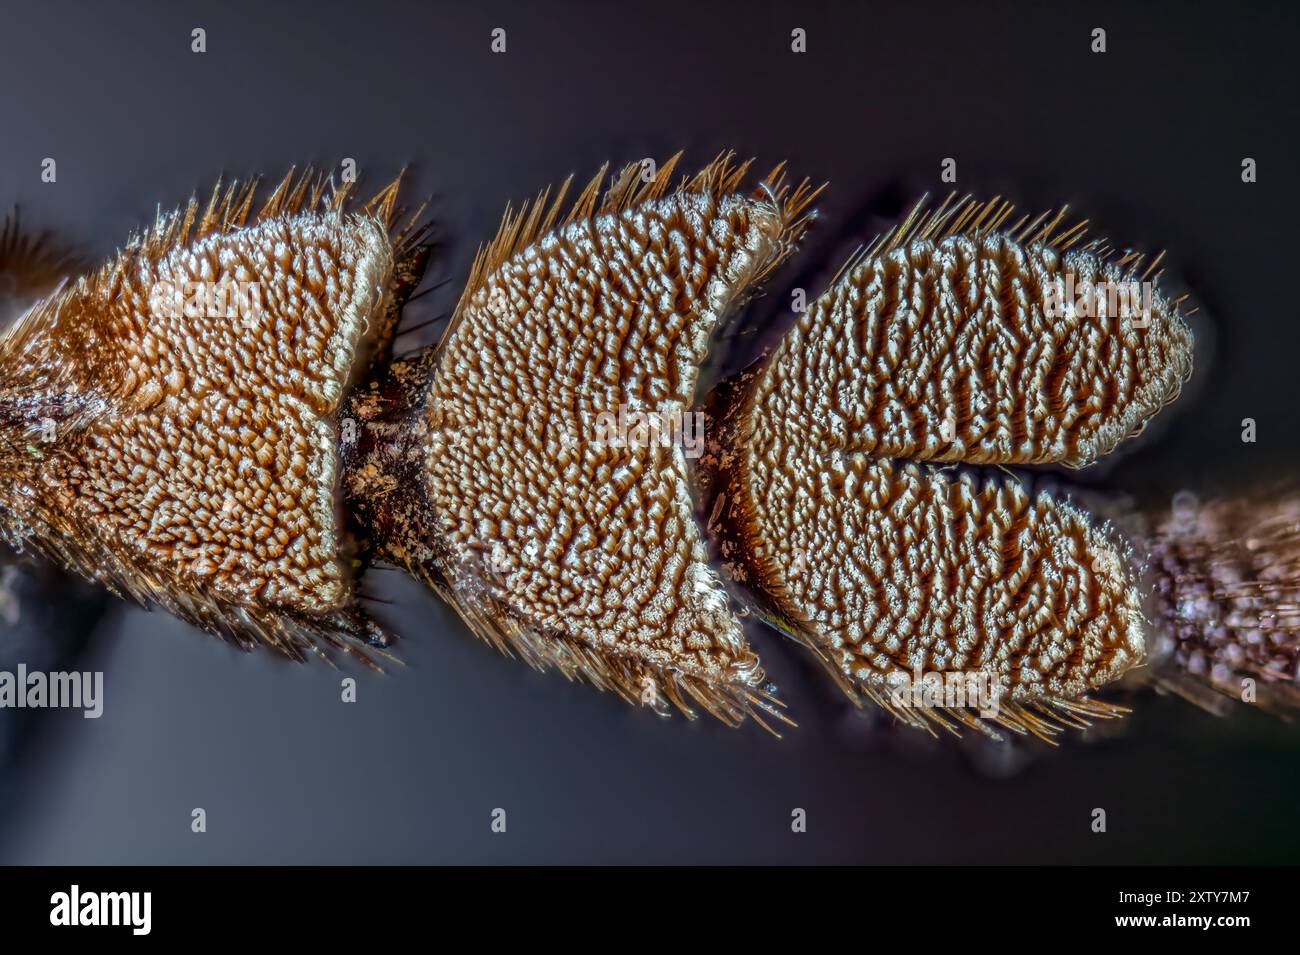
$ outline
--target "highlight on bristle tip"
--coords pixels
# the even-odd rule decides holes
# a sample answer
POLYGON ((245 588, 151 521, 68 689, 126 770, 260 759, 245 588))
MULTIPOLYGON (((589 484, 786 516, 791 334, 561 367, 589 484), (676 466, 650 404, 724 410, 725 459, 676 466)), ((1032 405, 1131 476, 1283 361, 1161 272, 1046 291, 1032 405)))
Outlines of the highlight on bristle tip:
POLYGON ((456 611, 476 635, 506 657, 519 659, 538 672, 558 671, 570 682, 581 682, 614 694, 633 706, 647 707, 663 718, 671 714, 665 703, 690 720, 698 718, 697 706, 728 727, 735 728, 749 718, 774 737, 782 736, 768 720, 794 727, 798 726, 784 711, 786 704, 776 695, 775 688, 746 684, 722 685, 681 670, 653 666, 617 652, 609 652, 552 634, 543 633, 515 619, 476 565, 464 566, 454 584, 424 566, 414 565, 407 568, 456 611))
MULTIPOLYGON (((487 276, 512 256, 554 230, 599 216, 616 213, 674 193, 701 193, 716 197, 735 192, 747 178, 754 159, 738 161, 733 151, 723 151, 693 175, 683 175, 675 188, 671 183, 684 153, 680 150, 655 167, 655 175, 647 180, 646 160, 629 162, 611 180, 601 197, 611 165, 607 162, 596 171, 565 213, 564 204, 575 177, 566 177, 552 196, 552 187, 543 188, 531 202, 526 200, 516 209, 507 203, 495 236, 478 248, 463 294, 443 335, 444 341, 454 330, 457 317, 487 276)), ((788 185, 783 161, 755 188, 755 194, 764 196, 781 215, 784 226, 783 240, 791 251, 797 245, 816 215, 809 207, 826 188, 826 184, 814 187, 808 178, 793 187, 788 185)), ((755 277, 756 284, 766 277, 766 272, 755 277)))
POLYGON ((1005 730, 1022 737, 1032 737, 1053 747, 1060 745, 1060 736, 1069 730, 1085 731, 1092 727, 1094 720, 1123 718, 1132 711, 1128 707, 1084 697, 1072 698, 1047 697, 1030 703, 1005 703, 988 712, 966 707, 920 706, 895 706, 887 695, 871 689, 864 689, 864 696, 901 724, 925 732, 937 740, 940 731, 960 739, 963 730, 970 730, 999 742, 1006 742, 1005 730))

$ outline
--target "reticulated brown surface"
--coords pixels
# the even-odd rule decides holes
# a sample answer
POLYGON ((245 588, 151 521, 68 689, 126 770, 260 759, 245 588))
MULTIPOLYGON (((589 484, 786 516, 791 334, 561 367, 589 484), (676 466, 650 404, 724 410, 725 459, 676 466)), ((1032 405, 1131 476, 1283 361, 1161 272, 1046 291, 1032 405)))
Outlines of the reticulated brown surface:
POLYGON ((786 336, 765 375, 785 388, 771 388, 765 412, 794 422, 829 445, 885 457, 974 463, 1087 465, 1107 453, 1176 396, 1192 365, 1191 333, 1167 297, 1152 286, 1148 315, 1122 297, 1142 288, 1141 273, 1086 251, 1063 253, 1043 243, 1024 246, 1005 233, 914 240, 881 255, 869 257, 815 301, 786 336), (1095 289, 1089 305, 1083 305, 1086 289, 1095 289))
POLYGON ((711 189, 687 189, 567 223, 510 256, 470 289, 441 352, 426 404, 428 498, 450 551, 459 605, 477 629, 507 634, 503 643, 540 664, 557 665, 636 698, 645 682, 682 706, 681 690, 731 723, 744 714, 725 699, 761 682, 762 672, 712 570, 694 517, 681 446, 627 435, 603 442, 600 416, 623 413, 679 414, 689 408, 710 333, 726 310, 792 245, 791 225, 779 204, 711 189))
POLYGON ((882 688, 894 672, 988 671, 1004 678, 1009 700, 1023 702, 1047 697, 1074 698, 1113 679, 1140 660, 1144 649, 1139 601, 1116 543, 1091 525, 1085 514, 1046 495, 1029 496, 1015 483, 949 476, 919 465, 878 460, 853 452, 821 451, 801 437, 769 433, 755 440, 747 471, 753 493, 753 554, 769 573, 757 586, 780 589, 778 601, 788 616, 813 635, 842 673, 869 687, 882 688))
MULTIPOLYGON (((989 232, 958 225, 943 235, 944 216, 872 249, 807 310, 767 360, 743 377, 728 410, 734 425, 703 471, 723 559, 782 625, 813 645, 852 684, 879 689, 894 672, 992 671, 1002 679, 1013 702, 1070 700, 1107 683, 1141 660, 1145 651, 1140 602, 1124 548, 1080 510, 1045 494, 1030 496, 1009 474, 982 483, 924 462, 1086 465, 1113 448, 1177 395, 1191 365, 1191 335, 1173 303, 1157 292, 1147 302, 1108 298, 1108 286, 1141 287, 1134 256, 1112 262, 1094 247, 1067 254, 1046 234, 1026 244, 1027 231, 989 232)), ((985 207, 970 207, 957 221, 968 222, 985 207)))
POLYGON ((206 627, 226 627, 251 638, 268 635, 262 621, 282 611, 315 617, 339 609, 350 592, 334 516, 336 433, 333 420, 364 328, 381 307, 392 255, 386 224, 372 215, 276 211, 303 203, 306 187, 286 197, 287 180, 258 221, 242 228, 252 190, 196 224, 196 205, 163 220, 113 261, 36 309, 3 342, 5 406, 6 533, 143 600, 156 601, 206 627), (227 299, 207 299, 209 289, 225 289, 227 299))

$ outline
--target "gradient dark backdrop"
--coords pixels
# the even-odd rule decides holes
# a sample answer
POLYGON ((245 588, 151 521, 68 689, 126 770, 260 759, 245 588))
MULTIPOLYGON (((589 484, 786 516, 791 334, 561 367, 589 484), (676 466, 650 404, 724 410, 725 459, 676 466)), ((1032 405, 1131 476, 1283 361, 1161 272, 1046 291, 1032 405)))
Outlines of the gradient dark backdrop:
MULTIPOLYGON (((4 3, 0 12, 0 201, 18 200, 31 219, 79 237, 94 256, 106 254, 140 222, 223 173, 280 172, 290 163, 356 161, 370 187, 411 164, 411 196, 432 192, 442 246, 433 277, 453 280, 419 302, 412 321, 453 305, 477 243, 491 236, 503 206, 571 173, 685 148, 691 166, 728 147, 830 182, 815 235, 750 317, 782 310, 794 284, 818 292, 849 250, 923 191, 941 192, 939 161, 957 159, 960 190, 1004 194, 1035 210, 1068 201, 1119 241, 1163 248, 1216 325, 1213 366, 1159 436, 1104 474, 1104 482, 1156 499, 1295 472, 1298 430, 1296 7, 1292 4, 896 4, 801 4, 223 3, 4 3), (58 184, 39 182, 42 158, 58 159, 58 184), (1258 420, 1258 444, 1240 443, 1241 418, 1258 420), (1109 53, 1089 52, 1092 28, 1107 29, 1109 53), (190 53, 191 28, 207 29, 208 53, 190 53), (508 30, 508 53, 489 52, 492 28, 508 30), (1240 161, 1258 160, 1259 183, 1241 183, 1240 161), (808 53, 790 53, 792 28, 807 30, 808 53)), ((381 677, 358 672, 359 702, 339 703, 340 672, 239 653, 166 616, 114 606, 79 665, 105 670, 105 715, 96 722, 62 711, 42 720, 21 764, 5 768, 14 793, 0 820, 0 859, 11 862, 1204 862, 1297 861, 1300 730, 1251 711, 1221 721, 1172 698, 1147 697, 1124 729, 1017 764, 976 747, 933 746, 913 732, 880 730, 839 701, 824 678, 770 632, 753 635, 802 728, 778 743, 758 730, 653 718, 610 697, 500 658, 423 590, 388 573, 375 587, 397 601, 380 613, 401 634, 405 668, 381 677), (208 833, 190 833, 191 808, 207 809, 208 833), (493 808, 508 810, 507 834, 489 832, 493 808), (1092 808, 1107 809, 1109 832, 1090 832, 1092 808), (789 831, 793 807, 808 811, 807 834, 789 831)))

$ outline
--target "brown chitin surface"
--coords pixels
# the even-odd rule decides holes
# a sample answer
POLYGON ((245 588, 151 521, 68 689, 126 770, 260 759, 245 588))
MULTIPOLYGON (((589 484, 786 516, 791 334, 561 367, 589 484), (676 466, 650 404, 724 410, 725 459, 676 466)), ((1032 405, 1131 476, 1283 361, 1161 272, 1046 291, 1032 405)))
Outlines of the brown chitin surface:
POLYGON ((480 633, 540 666, 554 666, 619 692, 631 701, 662 707, 663 697, 688 713, 692 700, 730 724, 769 706, 760 689, 764 674, 713 571, 695 521, 682 448, 655 442, 600 443, 599 415, 633 411, 674 414, 689 408, 710 332, 725 313, 792 249, 805 224, 795 218, 809 196, 802 188, 790 197, 775 179, 755 199, 733 192, 746 170, 722 159, 669 193, 672 162, 643 185, 631 166, 596 207, 600 176, 585 190, 568 222, 552 229, 559 201, 509 220, 481 261, 441 349, 425 405, 426 493, 447 553, 440 568, 461 611, 480 633))
POLYGON ((427 348, 376 367, 369 379, 350 391, 340 412, 340 459, 344 500, 359 558, 364 561, 382 560, 407 569, 433 586, 444 598, 451 599, 437 569, 447 564, 429 502, 424 479, 429 428, 425 420, 425 398, 436 363, 436 349, 427 348))
MULTIPOLYGON (((1058 720, 1102 708, 1071 702, 1140 662, 1144 652, 1140 605, 1124 549, 1078 509, 1044 494, 1032 497, 1007 475, 981 482, 922 462, 1084 465, 1109 450, 1175 396, 1191 365, 1191 337, 1171 302, 1157 296, 1145 329, 1140 315, 1091 317, 1044 315, 1044 288, 1064 271, 1138 281, 1139 274, 1107 263, 1098 250, 1063 254, 1068 243, 1040 221, 994 233, 1010 210, 993 205, 956 207, 909 223, 872 249, 807 310, 771 357, 714 401, 730 425, 701 471, 707 512, 724 560, 778 623, 813 646, 842 675, 877 701, 891 673, 993 670, 1007 691, 1000 722, 1037 733, 1052 728, 1024 705, 1053 707, 1058 720)), ((901 711, 900 717, 919 725, 936 714, 901 711)), ((947 714, 974 726, 967 712, 947 714)))
POLYGON ((1214 710, 1225 697, 1267 706, 1300 705, 1300 492, 1288 488, 1213 499, 1200 503, 1186 496, 1164 511, 1140 545, 1148 554, 1148 572, 1152 585, 1149 610, 1157 640, 1154 667, 1158 681, 1214 710))
POLYGON ((1110 451, 1176 397, 1192 366, 1192 336, 1173 302, 1154 286, 1154 266, 1143 271, 1138 257, 1111 258, 1095 243, 1079 251, 1067 251, 1079 230, 1053 235, 1059 218, 989 231, 1009 218, 1011 207, 994 202, 943 208, 885 238, 801 315, 765 372, 770 381, 789 386, 766 388, 769 413, 794 421, 832 446, 884 457, 975 463, 1088 465, 1110 451), (1126 310, 1121 293, 1139 289, 1150 280, 1149 314, 1136 299, 1126 310))
POLYGON ((345 212, 343 192, 325 198, 323 182, 288 177, 249 222, 254 187, 215 193, 205 211, 195 203, 159 221, 104 267, 72 284, 34 310, 0 342, 0 470, 0 521, 7 539, 47 553, 73 569, 247 644, 262 640, 294 655, 322 641, 349 648, 355 635, 369 635, 350 609, 350 585, 335 519, 336 429, 334 418, 365 328, 383 317, 394 252, 387 225, 394 190, 387 190, 366 213, 345 212), (228 291, 227 310, 190 296, 195 281, 228 291))

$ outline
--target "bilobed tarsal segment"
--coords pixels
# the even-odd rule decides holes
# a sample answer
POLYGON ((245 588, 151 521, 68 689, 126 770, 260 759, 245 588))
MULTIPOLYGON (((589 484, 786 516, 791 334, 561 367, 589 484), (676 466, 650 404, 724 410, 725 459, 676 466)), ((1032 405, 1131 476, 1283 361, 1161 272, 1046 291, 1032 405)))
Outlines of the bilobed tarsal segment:
POLYGON ((293 656, 328 645, 351 651, 378 633, 354 607, 335 516, 337 410, 366 331, 387 315, 395 246, 388 229, 396 183, 359 212, 346 211, 345 189, 327 195, 324 179, 289 174, 258 214, 251 213, 256 184, 215 192, 205 209, 196 202, 159 220, 106 265, 38 305, 0 344, 4 534, 17 545, 29 544, 80 572, 247 645, 266 642, 293 656))
POLYGON ((683 447, 647 422, 680 422, 691 401, 711 330, 797 243, 807 222, 801 212, 812 194, 805 185, 791 192, 776 173, 751 197, 735 192, 747 169, 724 157, 670 191, 675 158, 651 182, 638 181, 639 166, 628 167, 600 201, 601 170, 561 223, 559 198, 507 216, 498 239, 486 247, 440 349, 425 405, 426 451, 425 488, 443 553, 434 569, 459 611, 482 637, 540 667, 555 667, 659 710, 671 704, 690 714, 694 703, 728 723, 782 716, 763 687, 763 672, 713 571, 694 518, 683 447))
POLYGON ((1108 451, 1175 396, 1191 365, 1191 338, 1174 305, 1156 293, 1146 315, 1099 310, 1045 304, 1045 288, 1066 273, 1140 280, 1130 257, 1111 263, 1101 245, 1067 253, 1080 229, 1056 233, 1058 218, 1022 222, 1002 232, 1010 208, 994 202, 919 212, 857 259, 797 323, 771 356, 714 397, 726 424, 700 470, 708 525, 725 563, 774 622, 815 649, 853 695, 860 691, 917 726, 964 724, 988 730, 975 709, 931 704, 925 694, 893 692, 932 675, 973 674, 998 688, 992 723, 1045 737, 1088 716, 1114 715, 1118 709, 1083 698, 1141 661, 1145 651, 1140 602, 1124 544, 1078 509, 1043 493, 1032 497, 1007 476, 982 483, 924 462, 1086 464, 1108 451))

